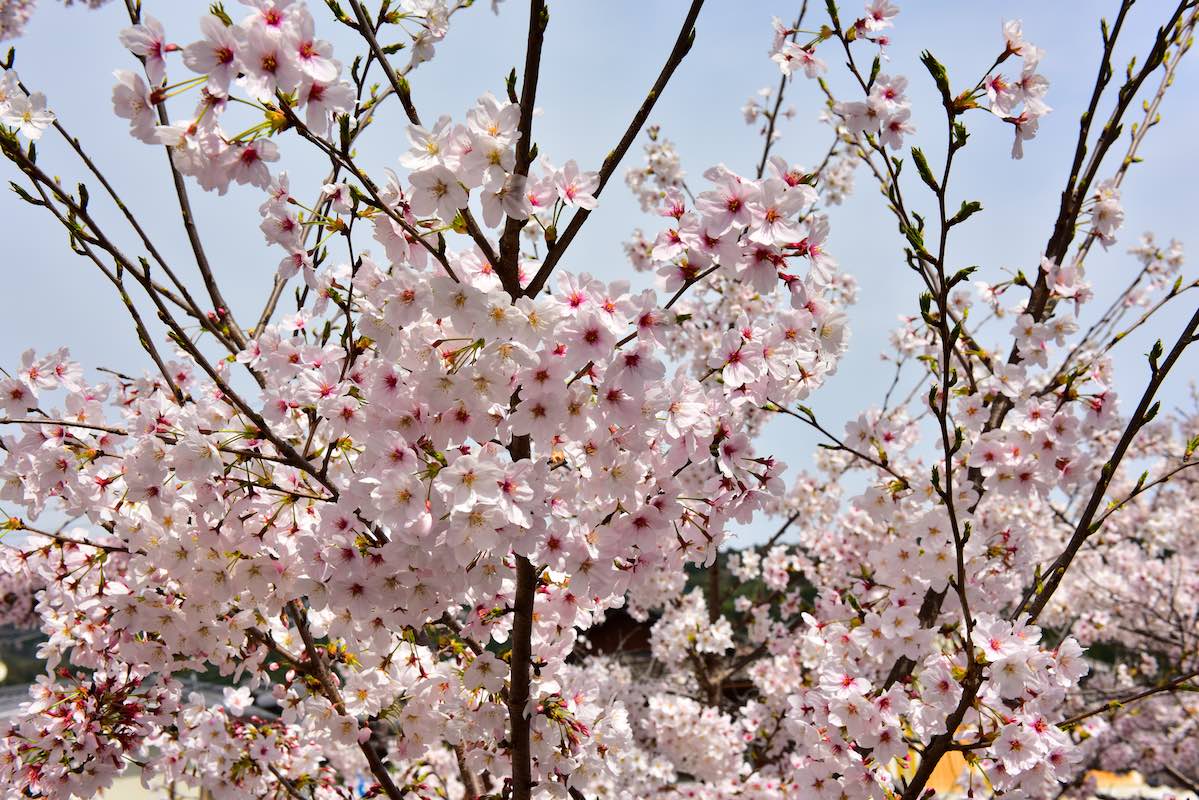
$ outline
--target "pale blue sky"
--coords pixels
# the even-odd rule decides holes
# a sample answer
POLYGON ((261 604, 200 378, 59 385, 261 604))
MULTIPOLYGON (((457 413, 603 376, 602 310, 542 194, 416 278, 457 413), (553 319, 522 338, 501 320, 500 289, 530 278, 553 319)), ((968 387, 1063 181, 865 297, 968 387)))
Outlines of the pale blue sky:
MULTIPOLYGON (((1097 16, 1114 13, 1117 2, 952 2, 913 0, 901 5, 886 71, 910 76, 916 137, 935 165, 943 158, 943 118, 917 53, 927 46, 946 64, 955 89, 977 79, 1001 47, 1000 26, 1004 18, 1022 18, 1026 37, 1047 51, 1041 70, 1052 81, 1047 100, 1054 107, 1022 161, 1009 161, 1010 128, 978 111, 965 118, 973 135, 955 170, 953 200, 978 199, 986 208, 950 240, 955 267, 978 263, 983 279, 998 280, 1003 267, 1033 272, 1052 226, 1081 111, 1090 92, 1100 48, 1097 16)), ((688 4, 681 0, 562 0, 552 1, 534 131, 541 150, 559 163, 571 157, 593 170, 618 139, 670 49, 688 4)), ((132 140, 110 110, 111 70, 137 66, 116 40, 125 12, 117 1, 94 13, 44 0, 17 49, 17 69, 26 85, 42 90, 68 130, 79 136, 150 231, 159 249, 187 275, 191 266, 162 152, 132 140)), ((136 370, 146 362, 119 301, 91 264, 71 254, 54 220, 6 192, 0 198, 7 233, 0 271, 0 364, 11 368, 24 348, 67 345, 84 365, 136 370)), ((777 85, 778 69, 767 59, 771 15, 793 19, 799 2, 710 0, 699 17, 697 41, 651 117, 676 144, 693 182, 713 162, 750 173, 760 154, 761 139, 741 118, 740 107, 758 88, 777 85)), ((833 212, 830 251, 862 283, 849 352, 836 376, 810 400, 815 412, 833 430, 882 397, 891 374, 877 359, 899 314, 913 311, 920 287, 902 261, 900 237, 868 174, 859 169, 856 194, 833 212)), ((1123 190, 1128 218, 1116 248, 1092 254, 1088 274, 1102 300, 1130 280, 1136 264, 1124 251, 1145 230, 1187 242, 1196 228, 1194 143, 1199 115, 1199 55, 1190 55, 1163 107, 1164 124, 1152 132, 1123 190)), ((457 15, 437 58, 412 74, 413 97, 425 121, 447 112, 459 120, 476 97, 488 89, 500 95, 508 69, 523 62, 527 5, 508 0, 494 17, 485 1, 457 15)), ((260 191, 236 186, 225 199, 192 190, 198 223, 226 295, 246 325, 257 315, 279 257, 258 232, 260 191)), ((656 228, 618 179, 608 189, 562 266, 607 278, 636 277, 624 258, 620 244, 634 227, 656 228)), ((829 146, 829 129, 815 121, 821 104, 816 84, 798 79, 787 95, 799 114, 784 124, 775 152, 793 162, 814 164, 829 146)), ((1197 300, 1189 295, 1119 351, 1125 398, 1145 384, 1144 354, 1156 336, 1170 341, 1197 300)), ((407 146, 399 106, 390 109, 360 144, 361 162, 376 175, 407 146)), ((1141 0, 1131 13, 1117 58, 1118 75, 1129 54, 1146 52, 1158 21, 1169 15, 1174 2, 1141 0)), ((196 21, 208 5, 198 0, 144 0, 144 9, 165 22, 169 39, 185 43, 197 37, 196 21)), ((315 187, 327 163, 289 136, 281 144, 294 187, 315 187)), ((807 463, 816 439, 795 424, 770 431, 776 454, 795 466, 807 463)), ((39 148, 39 164, 70 183, 85 176, 79 162, 49 133, 39 148)), ((1180 364, 1166 389, 1167 407, 1186 401, 1186 381, 1199 371, 1194 352, 1180 364)), ((351 41, 337 30, 322 2, 310 2, 319 25, 347 63, 351 41)), ((912 206, 931 210, 932 204, 914 176, 904 190, 912 206)), ((827 47, 834 88, 850 94, 834 51, 827 47)), ((809 20, 819 24, 824 3, 813 0, 809 20)), ((859 4, 842 2, 843 19, 857 13, 859 4)), ((639 161, 639 143, 621 168, 639 161)), ((176 117, 190 109, 190 100, 174 107, 176 117)), ((100 189, 92 189, 93 205, 101 205, 100 189)))

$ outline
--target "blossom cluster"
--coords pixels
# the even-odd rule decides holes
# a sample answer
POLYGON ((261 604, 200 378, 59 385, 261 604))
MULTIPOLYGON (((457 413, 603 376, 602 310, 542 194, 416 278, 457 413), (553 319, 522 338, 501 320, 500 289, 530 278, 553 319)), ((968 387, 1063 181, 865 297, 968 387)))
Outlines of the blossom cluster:
POLYGON ((0 546, 0 628, 30 629, 38 627, 39 619, 35 612, 35 594, 45 586, 28 567, 23 556, 24 552, 12 546, 0 546))
POLYGON ((0 75, 0 123, 31 141, 36 141, 54 122, 55 116, 46 106, 46 97, 40 92, 26 93, 21 87, 16 73, 10 69, 0 75))
POLYGON ((283 108, 293 115, 302 111, 307 125, 321 134, 328 131, 332 114, 348 113, 354 103, 354 86, 340 78, 341 64, 333 58, 330 44, 315 37, 313 18, 305 3, 269 3, 253 6, 253 11, 235 25, 227 15, 209 14, 200 21, 204 38, 183 46, 169 42, 162 24, 150 16, 121 32, 121 43, 144 63, 145 78, 129 70, 118 70, 112 97, 115 115, 129 121, 130 134, 148 144, 167 145, 178 172, 195 178, 203 188, 224 193, 232 182, 265 188, 270 181, 269 163, 279 160, 278 146, 266 134, 288 124, 283 108), (266 119, 233 136, 220 125, 233 100, 243 101, 258 109, 266 119), (158 113, 165 98, 196 88, 200 96, 188 120, 171 124, 158 113), (186 68, 201 77, 168 83, 168 60, 178 54, 186 68))
MULTIPOLYGON (((31 521, 46 507, 85 519, 105 532, 50 551, 90 576, 82 582, 54 580, 63 568, 46 562, 42 576, 55 584, 39 603, 50 661, 159 679, 155 709, 191 719, 177 747, 219 732, 220 713, 188 711, 169 678, 179 671, 210 667, 263 682, 268 661, 288 673, 273 689, 285 723, 333 751, 369 747, 379 724, 392 728, 396 758, 415 764, 454 743, 467 763, 500 775, 506 770, 506 666, 487 651, 411 644, 416 633, 464 614, 457 637, 505 648, 511 636, 515 559, 525 557, 539 566, 533 647, 533 762, 542 782, 585 785, 603 766, 594 756, 626 739, 617 714, 564 687, 557 677, 580 629, 641 584, 713 559, 732 519, 747 519, 777 485, 782 463, 754 454, 737 407, 801 392, 791 376, 800 360, 832 367, 839 352, 808 310, 797 311, 788 331, 776 336, 768 319, 745 319, 720 361, 702 375, 668 365, 664 342, 678 321, 654 294, 562 272, 549 292, 513 297, 479 242, 456 251, 438 244, 477 203, 484 227, 501 228, 518 219, 548 230, 564 212, 594 209, 597 174, 540 160, 540 175, 515 175, 518 106, 485 94, 461 124, 410 125, 411 148, 370 205, 362 182, 325 185, 319 212, 292 197, 287 177, 265 171, 275 152, 270 119, 247 137, 228 138, 216 124, 234 86, 267 109, 284 94, 312 110, 313 87, 332 85, 338 69, 302 4, 261 6, 235 26, 215 15, 204 18, 205 40, 177 48, 150 17, 122 33, 122 42, 144 61, 149 81, 121 72, 113 103, 137 138, 168 143, 179 171, 220 194, 233 182, 265 187, 261 230, 284 251, 281 279, 303 272, 315 301, 254 335, 233 361, 260 381, 260 398, 246 402, 226 382, 227 362, 215 371, 182 349, 164 376, 93 386, 64 352, 27 357, 4 385, 5 413, 22 421, 5 441, 2 500, 27 509, 31 521), (194 120, 172 127, 154 123, 168 95, 165 60, 177 51, 205 84, 194 120), (363 250, 349 263, 329 265, 305 240, 308 228, 349 236, 359 218, 371 224, 383 261, 363 250), (304 634, 327 640, 340 678, 322 679, 304 634)), ((802 236, 795 218, 813 194, 793 173, 754 183, 719 169, 705 198, 709 252, 726 251, 729 275, 765 297, 783 283, 797 298, 831 266, 820 246, 828 226, 811 222, 802 236)), ((101 787, 121 766, 102 752, 40 757, 39 785, 68 784, 81 771, 101 787)), ((20 726, 6 740, 14 772, 49 745, 20 726)), ((156 716, 120 746, 136 758, 158 745, 156 716)), ((233 755, 186 774, 223 792, 233 755)), ((237 785, 272 779, 260 766, 239 768, 237 785)), ((328 130, 326 108, 303 124, 318 138, 328 130)), ((517 279, 523 289, 539 264, 526 256, 517 279)), ((302 758, 296 770, 318 783, 320 769, 302 758)), ((674 220, 698 229, 700 217, 681 209, 674 220)), ((366 771, 356 756, 345 773, 366 771)))
MULTIPOLYGON (((224 797, 550 798, 921 798, 942 755, 965 753, 964 786, 1020 800, 1082 786, 1085 768, 1194 759, 1194 710, 1168 694, 1194 678, 1194 492, 1195 413, 1155 423, 1152 391, 1125 416, 1109 351, 1183 289, 1181 246, 1144 238, 1131 252, 1140 273, 1089 328, 1096 289, 1084 263, 1090 244, 1115 245, 1124 219, 1120 187, 1131 158, 1108 180, 1071 189, 1051 248, 1009 280, 971 283, 949 264, 945 241, 981 204, 945 211, 951 158, 938 179, 915 149, 916 175, 902 175, 897 154, 914 128, 907 78, 880 70, 898 7, 876 0, 844 25, 835 2, 816 31, 775 21, 771 58, 783 74, 778 89, 746 105, 746 120, 762 124, 761 153, 689 174, 672 141, 651 125, 643 161, 624 180, 655 226, 624 245, 634 270, 657 279, 654 290, 569 269, 565 252, 616 169, 551 159, 533 140, 536 72, 482 95, 460 116, 421 122, 406 75, 433 54, 458 6, 432 0, 328 7, 369 48, 346 77, 305 2, 247 0, 240 21, 214 4, 195 42, 179 46, 133 4, 121 40, 143 70, 117 72, 112 105, 135 139, 167 147, 176 190, 260 192, 258 228, 279 257, 272 297, 255 327, 239 327, 199 249, 194 254, 215 308, 201 308, 137 227, 157 266, 126 258, 77 196, 40 171, 28 142, 62 125, 10 70, 0 81, 3 151, 41 195, 125 299, 156 372, 90 374, 64 350, 28 351, 0 380, 0 497, 6 541, 0 552, 0 622, 38 620, 48 672, 0 739, 0 780, 35 797, 91 796, 135 764, 150 778, 224 797), (831 257, 830 209, 850 193, 858 164, 880 183, 921 295, 892 337, 895 377, 884 399, 833 433, 806 404, 840 364, 858 283, 831 257), (823 77, 838 44, 861 94, 841 101, 824 82, 833 144, 811 169, 773 151, 791 76, 823 77), (380 180, 361 170, 352 147, 389 97, 405 106, 407 141, 380 180), (786 476, 763 431, 785 420, 821 435, 812 470, 786 476), (312 146, 332 169, 307 200, 275 164, 283 140, 312 146), (765 514, 785 522, 763 545, 730 552, 733 529, 765 514), (166 348, 149 333, 123 282, 137 280, 170 333, 166 348), (229 682, 220 703, 186 691, 183 676, 212 670, 229 682), (605 640, 607 621, 626 618, 645 638, 638 654, 605 640), (940 214, 924 216, 907 180, 934 195, 940 214), (1113 713, 1127 697, 1150 699, 1141 718, 1113 713), (199 99, 174 123, 166 105, 189 92, 199 99), (880 49, 871 71, 857 67, 863 41, 880 49), (245 107, 255 115, 241 134, 229 121, 245 107), (368 89, 371 65, 386 71, 386 83, 368 89), (1105 663, 1083 647, 1117 650, 1105 663), (940 216, 940 246, 925 228, 940 216), (175 60, 194 75, 175 81, 175 60)), ((1015 157, 1047 111, 1040 53, 1012 21, 994 66, 961 95, 933 56, 923 57, 950 125, 949 155, 966 146, 965 114, 983 105, 1016 128, 1015 157), (1019 80, 994 72, 1013 54, 1024 60, 1019 80)), ((1167 357, 1159 343, 1149 356, 1153 392, 1195 334, 1199 315, 1167 357)), ((548 18, 532 14, 531 57, 548 18)))

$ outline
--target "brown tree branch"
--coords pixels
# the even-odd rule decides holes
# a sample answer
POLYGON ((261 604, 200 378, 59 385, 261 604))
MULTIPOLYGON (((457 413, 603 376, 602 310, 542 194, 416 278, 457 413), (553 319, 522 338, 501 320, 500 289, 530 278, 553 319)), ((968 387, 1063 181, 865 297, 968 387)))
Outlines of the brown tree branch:
MULTIPOLYGON (((704 0, 693 0, 675 43, 658 77, 615 148, 607 155, 599 171, 599 182, 594 195, 598 197, 638 134, 673 74, 694 43, 696 21, 704 0)), ((578 209, 554 244, 550 247, 540 268, 524 291, 526 296, 535 296, 543 289, 555 267, 591 213, 589 209, 578 209)), ((522 223, 516 223, 517 234, 522 223)))

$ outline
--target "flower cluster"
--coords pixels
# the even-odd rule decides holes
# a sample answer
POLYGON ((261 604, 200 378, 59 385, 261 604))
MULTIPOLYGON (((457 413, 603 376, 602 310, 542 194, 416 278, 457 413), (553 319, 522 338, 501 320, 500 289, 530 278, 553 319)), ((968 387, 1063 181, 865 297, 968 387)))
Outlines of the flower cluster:
POLYGON ((45 585, 27 566, 23 551, 11 546, 0 546, 0 628, 9 627, 20 629, 37 628, 39 619, 35 612, 35 596, 45 585))
MULTIPOLYGON (((1091 244, 1113 245, 1123 220, 1119 190, 1140 139, 1109 181, 1074 175, 1039 266, 992 283, 950 263, 946 242, 982 205, 946 206, 954 156, 968 144, 964 116, 982 104, 1017 128, 1016 154, 1046 111, 1040 53, 1008 22, 1004 49, 974 88, 954 93, 945 66, 924 55, 950 134, 940 176, 915 147, 907 173, 897 153, 914 129, 907 79, 880 71, 897 7, 881 0, 844 25, 834 2, 816 31, 776 21, 771 55, 782 81, 744 111, 763 133, 759 152, 705 169, 694 187, 672 142, 651 126, 644 160, 625 181, 656 229, 625 244, 633 268, 658 279, 654 290, 565 269, 567 251, 644 120, 645 110, 596 172, 574 160, 551 161, 534 140, 537 70, 483 95, 460 117, 421 122, 406 76, 430 57, 463 1, 329 2, 333 19, 365 42, 347 77, 303 1, 249 0, 236 23, 218 3, 200 23, 202 39, 180 47, 134 3, 121 40, 144 69, 118 72, 112 105, 137 140, 169 146, 172 183, 186 212, 191 184, 223 195, 237 183, 263 192, 258 229, 281 254, 267 306, 250 328, 225 303, 189 216, 189 238, 212 308, 205 308, 128 213, 148 258, 128 257, 90 209, 86 188, 68 191, 38 165, 31 141, 52 128, 67 138, 121 211, 128 208, 76 139, 10 71, 0 81, 1 150, 39 194, 21 197, 54 213, 124 299, 155 373, 94 376, 61 351, 28 352, 0 380, 0 520, 0 622, 38 622, 48 672, 0 740, 0 781, 34 797, 91 796, 135 764, 151 779, 221 797, 552 798, 923 798, 944 755, 965 754, 964 788, 1021 800, 1083 785, 1087 767, 1193 762, 1195 710, 1173 696, 1194 680, 1195 553, 1194 412, 1156 422, 1155 394, 1199 329, 1198 313, 1172 347, 1151 348, 1149 389, 1122 412, 1111 349, 1184 291, 1181 245, 1140 240, 1137 277, 1092 324, 1091 244), (807 405, 845 353, 857 282, 831 258, 829 207, 847 196, 859 163, 880 183, 920 295, 892 337, 894 376, 884 398, 834 434, 807 405), (823 76, 834 39, 862 95, 840 101, 823 82, 833 143, 811 169, 773 152, 792 75, 823 76), (358 165, 354 145, 390 97, 403 106, 408 139, 380 180, 358 165), (784 464, 760 447, 766 425, 788 421, 820 435, 812 469, 783 479, 784 464), (276 141, 312 145, 331 171, 309 200, 296 195, 276 141), (732 529, 766 514, 784 522, 763 545, 729 552, 732 529), (211 671, 227 679, 222 703, 184 692, 183 675, 211 671), (200 96, 182 122, 171 123, 167 103, 189 91, 200 96), (144 294, 169 334, 165 348, 138 310, 144 294), (994 73, 1013 54, 1024 59, 1018 82, 994 73), (223 127, 245 107, 256 115, 239 135, 223 127), (862 41, 880 48, 872 70, 858 68, 862 41), (195 75, 172 83, 173 59, 195 75), (1142 699, 1141 717, 1116 713, 1142 699)), ((1193 11, 1142 69, 1166 68, 1163 92, 1199 18, 1193 11)), ((533 0, 529 58, 538 58, 549 17, 533 0)), ((1119 131, 1119 117, 1098 131, 1100 160, 1119 131)))
POLYGON ((628 170, 625 176, 625 183, 637 197, 642 211, 647 213, 657 208, 667 197, 669 192, 684 192, 684 174, 680 167, 680 159, 673 143, 668 138, 662 137, 658 126, 650 126, 647 131, 649 141, 645 146, 645 166, 628 170))
POLYGON ((172 719, 177 691, 168 685, 145 682, 144 677, 113 675, 101 670, 91 674, 62 669, 55 680, 41 678, 31 692, 33 699, 23 708, 23 714, 0 741, 0 768, 8 786, 22 786, 35 796, 63 797, 89 795, 106 789, 125 768, 128 760, 141 753, 149 738, 172 719))
MULTIPOLYGON (((246 401, 194 351, 181 350, 163 377, 92 386, 62 351, 40 358, 30 352, 2 388, 9 419, 48 414, 54 424, 25 419, 5 444, 3 498, 35 516, 49 505, 106 531, 52 551, 89 579, 56 583, 41 608, 50 660, 163 677, 206 665, 239 675, 273 658, 290 676, 275 685, 284 721, 311 736, 321 719, 331 748, 372 747, 373 726, 387 721, 399 731, 397 758, 417 763, 451 740, 469 763, 503 772, 508 668, 488 653, 406 645, 417 632, 467 612, 459 636, 503 647, 512 636, 518 558, 536 564, 537 621, 532 632, 534 767, 543 782, 588 781, 588 754, 622 739, 609 710, 559 689, 558 676, 578 630, 640 585, 713 559, 731 520, 748 518, 776 486, 782 463, 756 456, 739 422, 739 405, 795 395, 794 364, 803 358, 830 370, 841 349, 822 352, 823 335, 810 311, 796 311, 791 330, 776 336, 765 319, 745 321, 714 370, 668 369, 665 342, 677 320, 652 293, 563 273, 548 292, 520 296, 539 263, 526 259, 513 297, 485 243, 453 251, 440 244, 477 207, 487 229, 519 222, 552 230, 562 213, 595 209, 598 175, 541 158, 539 175, 516 175, 519 107, 486 94, 460 124, 410 125, 411 148, 385 186, 330 182, 313 210, 291 195, 287 175, 269 176, 273 125, 231 140, 214 125, 234 85, 267 109, 286 94, 301 100, 337 72, 302 5, 260 7, 238 25, 207 16, 204 41, 177 49, 150 18, 123 32, 122 41, 145 62, 149 82, 121 73, 113 101, 137 138, 163 140, 155 109, 174 91, 165 78, 165 58, 178 51, 204 83, 202 107, 172 142, 175 166, 207 189, 223 193, 232 181, 267 187, 261 229, 284 252, 280 280, 302 271, 315 298, 311 306, 256 332, 234 359, 259 381, 260 397, 246 401), (346 264, 324 263, 326 249, 306 243, 310 227, 350 239, 359 219, 370 224, 385 261, 362 251, 346 264), (341 678, 323 673, 317 664, 330 656, 341 678), (304 635, 328 640, 328 652, 313 650, 304 635)), ((788 259, 802 259, 826 274, 825 224, 811 221, 803 235, 792 217, 815 196, 795 172, 755 183, 718 169, 704 222, 728 264, 728 279, 767 296, 783 281, 795 298, 807 291, 788 259), (720 211, 720 191, 743 199, 720 211)), ((224 790, 222 761, 201 770, 201 784, 224 790)), ((279 779, 260 767, 241 768, 235 781, 279 779)), ((309 115, 305 135, 320 137, 328 128, 309 115)), ((680 209, 676 221, 695 227, 701 217, 680 209)), ((247 696, 233 692, 228 703, 237 712, 247 696)), ((46 580, 62 572, 47 562, 46 580)))
POLYGON ((172 785, 202 787, 215 798, 233 798, 251 796, 269 796, 280 789, 280 784, 303 788, 306 794, 316 798, 344 798, 347 792, 338 772, 332 765, 338 765, 350 776, 357 774, 352 755, 322 734, 320 729, 311 725, 290 725, 280 721, 244 716, 238 710, 209 706, 202 695, 193 692, 176 712, 177 727, 153 741, 161 753, 155 761, 154 779, 172 785))
POLYGON ((31 142, 39 139, 42 135, 55 121, 54 114, 46 106, 46 97, 40 92, 26 93, 21 87, 16 73, 10 69, 0 75, 0 122, 14 133, 19 133, 31 142))
POLYGON ((991 74, 985 80, 986 95, 992 112, 1014 126, 1015 136, 1011 157, 1018 159, 1023 156, 1023 140, 1035 138, 1039 125, 1039 119, 1052 109, 1043 101, 1048 88, 1048 79, 1036 72, 1044 51, 1023 39, 1022 27, 1019 21, 1004 22, 1003 31, 1006 47, 997 61, 996 67, 1011 55, 1021 56, 1022 68, 1018 78, 1010 79, 998 73, 991 74))
MULTIPOLYGON (((847 319, 840 309, 846 300, 852 301, 852 279, 837 273, 835 260, 827 253, 828 219, 813 210, 819 196, 812 186, 816 176, 777 157, 768 162, 768 176, 754 181, 720 166, 704 173, 712 188, 697 195, 693 205, 677 190, 668 190, 658 213, 670 222, 651 243, 640 233, 625 247, 636 269, 656 271, 663 291, 680 294, 697 282, 703 285, 676 305, 679 325, 665 329, 673 357, 687 360, 699 379, 718 376, 727 387, 735 388, 734 403, 744 413, 771 403, 788 403, 805 397, 833 372, 846 346, 847 319), (771 300, 777 289, 785 289, 791 308, 782 308, 771 300)), ((653 140, 646 148, 651 160, 659 150, 653 140)))
POLYGON ((115 115, 129 121, 131 135, 147 143, 167 145, 178 172, 195 178, 206 189, 224 193, 232 182, 265 188, 271 179, 268 164, 279 159, 278 147, 266 134, 284 127, 302 111, 308 127, 322 134, 328 131, 332 115, 347 113, 354 104, 354 86, 340 78, 341 64, 332 57, 330 44, 315 37, 313 16, 304 3, 269 3, 258 5, 236 25, 227 15, 209 14, 200 23, 205 38, 184 46, 168 42, 163 26, 151 16, 121 32, 121 43, 143 61, 146 78, 127 70, 118 70, 112 99, 115 115), (220 126, 225 113, 235 99, 258 109, 266 119, 233 136, 220 126), (160 105, 166 98, 197 88, 200 94, 190 118, 170 124, 159 113, 160 105), (168 83, 168 58, 179 53, 184 66, 201 77, 168 83))

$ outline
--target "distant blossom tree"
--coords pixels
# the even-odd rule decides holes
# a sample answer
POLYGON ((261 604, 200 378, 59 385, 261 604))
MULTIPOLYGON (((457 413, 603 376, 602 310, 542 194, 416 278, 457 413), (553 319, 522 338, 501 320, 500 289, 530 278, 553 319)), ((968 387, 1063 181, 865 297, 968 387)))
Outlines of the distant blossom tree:
MULTIPOLYGON (((982 209, 949 196, 971 125, 1011 125, 1017 159, 1049 110, 1040 50, 1006 22, 981 74, 962 81, 927 51, 920 57, 939 96, 945 149, 931 157, 904 144, 915 126, 905 78, 884 70, 896 6, 875 0, 856 18, 832 1, 775 24, 770 56, 782 76, 743 108, 763 137, 691 182, 664 131, 649 127, 645 163, 625 175, 654 225, 625 244, 634 268, 658 274, 657 292, 566 271, 565 257, 703 26, 700 0, 692 1, 659 75, 602 165, 552 159, 535 142, 534 110, 550 11, 530 0, 526 61, 456 120, 421 118, 411 81, 470 0, 328 0, 318 15, 301 0, 244 0, 241 18, 215 3, 190 44, 176 44, 136 0, 120 38, 141 69, 117 71, 112 106, 137 140, 162 148, 198 283, 166 257, 75 133, 10 67, 0 80, 0 150, 14 169, 13 191, 63 224, 70 249, 102 273, 122 300, 152 371, 88 373, 61 350, 30 351, 0 377, 1 620, 41 625, 48 671, 0 741, 0 781, 14 797, 91 797, 125 771, 220 798, 779 798, 924 798, 934 768, 952 754, 973 795, 1037 798, 1086 791, 1091 767, 1154 769, 1193 789, 1199 748, 1194 692, 1199 660, 1199 486, 1192 475, 1199 411, 1159 414, 1158 391, 1199 329, 1199 311, 1151 350, 1143 391, 1121 405, 1113 388, 1111 350, 1198 284, 1180 278, 1182 248, 1145 236, 1131 251, 1138 269, 1110 307, 1093 311, 1085 261, 1094 244, 1115 245, 1123 220, 1119 193, 1195 32, 1196 0, 1180 1, 1127 71, 1110 63, 1132 0, 1101 26, 1103 56, 1045 248, 1014 275, 985 278, 946 255, 982 209), (836 264, 827 215, 867 173, 900 229, 914 287, 911 311, 891 340, 894 379, 842 434, 827 429, 808 404, 845 350, 856 281, 836 264), (258 316, 238 317, 224 297, 190 207, 193 187, 223 195, 236 184, 262 192, 259 226, 280 259, 258 316), (810 169, 776 153, 785 92, 795 79, 819 82, 831 144, 810 169), (588 631, 616 607, 652 624, 648 662, 588 648, 588 631), (368 176, 354 147, 388 104, 408 120, 397 170, 368 176), (760 434, 770 419, 810 427, 823 441, 814 471, 787 474, 760 434), (39 161, 35 140, 61 136, 89 176, 73 189, 39 161), (282 169, 284 150, 328 161, 328 180, 300 195, 282 169), (764 514, 783 523, 766 544, 729 552, 729 526, 764 514), (235 683, 218 706, 183 688, 182 675, 212 669, 235 683), (359 35, 363 48, 347 70, 316 29, 340 24, 359 35), (277 719, 253 716, 254 693, 277 700, 277 719), (824 77, 834 68, 856 87, 839 97, 824 77)), ((4 33, 17 33, 30 4, 6 2, 4 33)))
MULTIPOLYGON (((24 28, 34 11, 36 4, 36 0, 0 0, 0 40, 17 38, 24 32, 24 28)), ((92 8, 97 8, 111 0, 60 0, 65 5, 70 6, 76 3, 92 8)))

